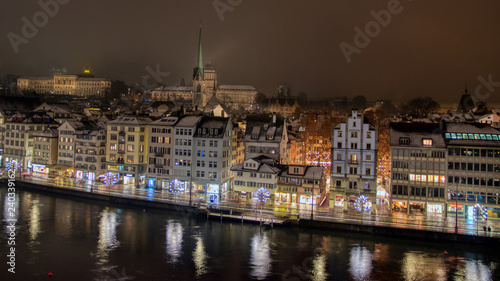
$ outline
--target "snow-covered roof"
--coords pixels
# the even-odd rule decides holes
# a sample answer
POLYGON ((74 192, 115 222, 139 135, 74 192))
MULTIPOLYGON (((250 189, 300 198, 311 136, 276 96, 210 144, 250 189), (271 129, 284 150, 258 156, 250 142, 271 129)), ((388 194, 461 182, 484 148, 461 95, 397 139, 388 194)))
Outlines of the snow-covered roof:
POLYGON ((174 126, 177 127, 193 127, 198 123, 201 118, 201 116, 185 116, 174 126))
POLYGON ((256 90, 253 86, 245 85, 220 85, 219 88, 221 90, 241 90, 252 91, 256 91, 256 90))

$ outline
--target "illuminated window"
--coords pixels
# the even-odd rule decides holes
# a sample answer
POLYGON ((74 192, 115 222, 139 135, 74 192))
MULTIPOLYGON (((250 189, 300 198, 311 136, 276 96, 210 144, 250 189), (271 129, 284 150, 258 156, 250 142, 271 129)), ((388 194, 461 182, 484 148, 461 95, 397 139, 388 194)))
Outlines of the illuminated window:
POLYGON ((423 139, 423 146, 432 146, 432 139, 423 139))

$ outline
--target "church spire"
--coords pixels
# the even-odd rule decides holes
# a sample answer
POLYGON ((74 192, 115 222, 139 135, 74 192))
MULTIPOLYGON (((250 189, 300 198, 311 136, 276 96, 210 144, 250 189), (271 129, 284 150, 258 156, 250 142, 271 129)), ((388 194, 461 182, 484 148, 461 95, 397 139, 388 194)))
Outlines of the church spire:
POLYGON ((199 76, 201 76, 201 78, 204 78, 204 74, 202 58, 202 43, 201 39, 202 31, 202 25, 200 21, 199 39, 198 52, 198 53, 196 65, 194 69, 193 78, 194 79, 195 79, 199 76))

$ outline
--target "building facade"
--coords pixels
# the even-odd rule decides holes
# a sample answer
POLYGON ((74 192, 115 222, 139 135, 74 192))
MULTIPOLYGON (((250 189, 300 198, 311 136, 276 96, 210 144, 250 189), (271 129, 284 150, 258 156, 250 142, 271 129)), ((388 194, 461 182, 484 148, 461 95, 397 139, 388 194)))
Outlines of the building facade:
POLYGON ((55 76, 43 77, 22 77, 17 80, 17 87, 19 92, 31 92, 52 94, 59 95, 67 95, 84 96, 88 97, 93 96, 103 97, 109 94, 111 90, 111 80, 104 78, 93 78, 80 75, 53 75, 55 76))
POLYGON ((444 141, 442 133, 443 131, 439 124, 425 123, 403 123, 390 123, 390 136, 392 167, 390 182, 390 205, 393 210, 407 212, 424 212, 441 214, 446 212, 446 204, 444 199, 447 195, 446 182, 446 144, 444 141))
POLYGON ((264 155, 275 160, 278 163, 286 164, 287 158, 287 150, 288 136, 286 128, 286 121, 275 115, 249 115, 247 118, 246 130, 244 139, 245 145, 245 160, 257 157, 260 155, 264 155))
POLYGON ((169 190, 173 172, 173 164, 172 157, 174 149, 174 126, 180 118, 172 116, 163 117, 153 122, 148 125, 148 165, 147 169, 148 179, 148 186, 158 189, 169 190))
POLYGON ((363 115, 358 113, 357 110, 353 110, 351 114, 346 117, 346 122, 341 122, 332 128, 332 148, 331 153, 332 165, 331 170, 330 207, 334 207, 354 209, 356 200, 361 196, 368 198, 373 202, 376 202, 376 192, 378 135, 377 128, 369 123, 367 119, 363 115))
POLYGON ((13 116, 7 121, 5 126, 6 130, 5 134, 4 155, 5 167, 16 167, 23 172, 32 172, 33 154, 33 141, 34 133, 41 133, 50 127, 57 127, 60 125, 56 121, 44 112, 32 112, 25 115, 18 114, 13 116))
POLYGON ((146 149, 148 137, 147 124, 152 122, 151 118, 131 115, 125 115, 117 119, 107 123, 106 152, 106 173, 111 173, 120 184, 131 185, 138 187, 146 185, 147 157, 147 149, 146 149))
POLYGON ((485 206, 488 210, 488 217, 499 217, 500 213, 500 203, 499 199, 500 187, 500 131, 487 124, 477 123, 447 123, 445 129, 444 138, 447 145, 447 192, 446 197, 447 211, 453 213, 457 210, 459 214, 464 214, 469 219, 474 217, 474 205, 479 204, 485 206))

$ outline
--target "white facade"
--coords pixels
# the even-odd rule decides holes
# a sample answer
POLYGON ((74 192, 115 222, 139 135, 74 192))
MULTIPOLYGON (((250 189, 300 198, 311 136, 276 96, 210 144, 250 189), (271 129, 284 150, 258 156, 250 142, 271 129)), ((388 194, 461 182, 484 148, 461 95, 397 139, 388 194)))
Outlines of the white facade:
POLYGON ((369 197, 373 203, 376 202, 377 155, 378 139, 377 128, 369 124, 362 114, 358 114, 357 110, 353 110, 352 114, 348 115, 345 121, 332 128, 332 152, 331 156, 332 160, 330 207, 335 207, 354 208, 354 202, 361 196, 369 197))

